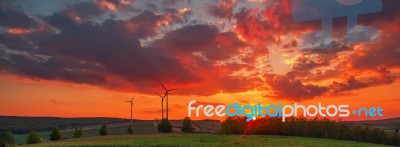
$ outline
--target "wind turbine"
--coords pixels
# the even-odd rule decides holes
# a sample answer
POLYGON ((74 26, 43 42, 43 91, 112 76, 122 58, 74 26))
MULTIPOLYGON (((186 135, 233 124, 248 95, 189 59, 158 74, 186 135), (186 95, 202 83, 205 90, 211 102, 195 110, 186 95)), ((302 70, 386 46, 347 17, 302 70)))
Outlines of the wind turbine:
POLYGON ((164 96, 166 99, 166 113, 167 121, 169 117, 168 116, 168 93, 169 91, 178 90, 176 89, 167 89, 160 81, 161 86, 164 88, 165 92, 164 96))
POLYGON ((132 119, 132 113, 133 105, 133 101, 134 97, 132 97, 130 101, 124 101, 126 102, 130 102, 131 105, 130 106, 131 113, 130 114, 130 120, 131 124, 133 120, 132 119))
POLYGON ((157 95, 161 97, 162 111, 162 119, 164 119, 164 110, 163 112, 164 108, 163 106, 164 104, 164 100, 165 96, 161 96, 160 94, 156 93, 157 95))

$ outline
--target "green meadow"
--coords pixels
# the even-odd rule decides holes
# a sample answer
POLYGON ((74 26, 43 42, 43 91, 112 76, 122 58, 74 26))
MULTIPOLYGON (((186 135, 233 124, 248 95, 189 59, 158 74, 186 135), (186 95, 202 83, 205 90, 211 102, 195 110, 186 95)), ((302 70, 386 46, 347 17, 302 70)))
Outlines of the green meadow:
MULTIPOLYGON (((151 134, 158 133, 157 129, 153 126, 153 121, 140 121, 132 124, 133 128, 134 128, 135 134, 151 134)), ((132 125, 129 123, 117 123, 113 124, 108 124, 108 133, 111 135, 122 135, 126 134, 126 130, 129 125, 132 125)), ((89 126, 86 126, 82 127, 83 131, 83 137, 90 137, 97 136, 99 135, 99 131, 100 125, 93 125, 89 126)), ((25 144, 27 137, 28 134, 14 134, 14 136, 16 140, 16 144, 25 144)), ((62 135, 64 139, 67 138, 72 138, 74 130, 72 127, 71 129, 61 130, 62 135)), ((48 140, 49 135, 51 131, 40 131, 42 132, 38 132, 38 133, 43 140, 48 140)))
POLYGON ((218 131, 221 127, 221 123, 218 121, 209 120, 193 121, 193 127, 197 130, 195 134, 185 134, 181 132, 179 127, 183 122, 180 120, 171 120, 171 124, 175 126, 172 133, 166 134, 159 133, 154 125, 154 121, 135 121, 132 123, 127 122, 119 123, 111 123, 107 124, 108 130, 108 136, 99 136, 99 132, 100 124, 82 126, 83 132, 83 136, 80 138, 71 138, 75 127, 71 127, 61 130, 62 136, 62 140, 58 141, 49 141, 49 131, 39 131, 38 133, 43 141, 42 143, 30 145, 25 144, 27 138, 27 134, 13 134, 16 140, 15 144, 23 146, 205 146, 209 147, 214 146, 386 146, 384 145, 353 141, 317 138, 289 136, 263 135, 226 135, 218 134, 218 131), (128 126, 132 126, 135 134, 127 135, 127 130, 128 126))
POLYGON ((137 134, 133 135, 120 135, 102 136, 86 137, 75 139, 70 139, 53 142, 47 142, 26 146, 47 146, 51 147, 56 146, 205 146, 209 147, 216 146, 311 146, 315 147, 320 146, 352 146, 356 147, 375 146, 386 146, 376 144, 348 141, 327 139, 298 137, 279 136, 263 135, 223 135, 201 134, 137 134))

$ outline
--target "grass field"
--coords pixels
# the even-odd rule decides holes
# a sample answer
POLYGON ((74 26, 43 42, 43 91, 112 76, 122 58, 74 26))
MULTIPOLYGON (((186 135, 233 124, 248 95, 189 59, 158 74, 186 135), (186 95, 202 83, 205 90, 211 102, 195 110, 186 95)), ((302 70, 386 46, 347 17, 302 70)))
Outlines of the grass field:
POLYGON ((137 134, 133 135, 119 135, 105 136, 87 137, 75 139, 70 139, 54 142, 47 142, 28 146, 62 146, 205 146, 209 147, 216 146, 314 146, 312 147, 321 146, 352 146, 356 147, 375 146, 384 146, 384 145, 338 140, 298 137, 277 136, 235 135, 222 135, 200 134, 137 134))
MULTIPOLYGON (((100 125, 94 125, 82 126, 83 132, 83 137, 79 139, 71 139, 74 130, 72 128, 61 130, 64 139, 62 141, 54 142, 48 141, 49 131, 44 131, 38 132, 45 141, 43 143, 32 146, 384 146, 382 145, 365 143, 349 141, 313 138, 277 136, 257 136, 249 135, 245 136, 237 135, 211 135, 216 133, 220 127, 220 122, 211 120, 193 121, 193 127, 195 127, 197 134, 192 134, 182 135, 179 128, 182 123, 182 120, 171 120, 171 124, 174 126, 172 134, 160 134, 154 125, 154 121, 148 120, 143 120, 141 121, 115 123, 107 124, 109 136, 104 137, 98 136, 100 125), (136 133, 133 135, 125 135, 127 127, 131 125, 136 133)), ((25 144, 27 134, 14 134, 16 140, 16 144, 25 144)))
MULTIPOLYGON (((122 135, 126 134, 128 126, 132 126, 134 130, 135 134, 157 134, 159 133, 154 125, 154 121, 136 121, 132 123, 127 122, 125 123, 119 123, 107 124, 108 130, 109 135, 122 135)), ((205 120, 200 121, 193 121, 193 125, 199 132, 206 133, 216 133, 218 128, 220 128, 220 124, 219 121, 205 120)), ((99 135, 99 129, 101 125, 92 125, 88 126, 82 126, 83 132, 83 137, 93 137, 99 135)), ((13 134, 16 140, 16 144, 25 144, 26 140, 28 134, 13 134)), ((68 129, 64 130, 61 130, 63 138, 72 138, 73 133, 75 129, 68 129)), ((43 139, 47 140, 51 131, 43 131, 38 133, 43 139)), ((171 124, 175 126, 180 126, 183 122, 180 120, 171 120, 171 124)), ((180 133, 179 128, 174 128, 174 133, 180 133)))

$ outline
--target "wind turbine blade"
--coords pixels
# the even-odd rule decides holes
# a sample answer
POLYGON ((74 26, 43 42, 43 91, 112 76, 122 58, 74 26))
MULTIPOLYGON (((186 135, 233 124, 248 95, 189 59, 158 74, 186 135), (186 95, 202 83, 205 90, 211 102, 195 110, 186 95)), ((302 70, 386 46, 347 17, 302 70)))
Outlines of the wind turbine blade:
POLYGON ((162 96, 158 93, 156 93, 158 96, 162 97, 164 96, 162 96))
POLYGON ((167 89, 160 81, 161 86, 167 91, 167 89))

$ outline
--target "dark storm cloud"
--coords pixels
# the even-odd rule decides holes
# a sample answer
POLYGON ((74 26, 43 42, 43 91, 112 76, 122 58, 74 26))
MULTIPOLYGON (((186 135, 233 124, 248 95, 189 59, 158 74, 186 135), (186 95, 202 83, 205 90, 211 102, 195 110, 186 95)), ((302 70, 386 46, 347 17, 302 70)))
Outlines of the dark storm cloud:
POLYGON ((183 61, 188 68, 204 79, 192 87, 190 86, 181 89, 176 92, 180 94, 211 95, 222 91, 225 92, 240 92, 244 89, 262 88, 262 81, 260 78, 256 78, 252 76, 246 77, 240 77, 230 76, 234 71, 245 70, 253 70, 254 67, 249 65, 250 61, 242 64, 236 63, 229 63, 222 65, 214 65, 216 61, 220 61, 228 59, 238 54, 240 50, 244 50, 244 48, 253 46, 244 42, 239 40, 233 32, 220 32, 216 26, 201 24, 196 25, 189 25, 167 33, 164 38, 156 41, 154 45, 164 50, 169 54, 178 60, 183 61), (192 54, 194 53, 201 53, 201 57, 192 54))
POLYGON ((266 75, 267 81, 267 83, 270 87, 273 92, 271 96, 277 98, 281 98, 295 100, 310 99, 322 95, 328 91, 328 88, 326 87, 310 84, 304 84, 302 81, 295 78, 291 76, 285 75, 266 75))
POLYGON ((142 37, 146 37, 154 34, 156 29, 156 22, 159 18, 159 17, 150 12, 143 12, 143 13, 126 21, 107 20, 101 25, 81 24, 68 29, 68 30, 51 37, 48 40, 40 42, 42 46, 50 50, 56 50, 57 54, 75 57, 100 63, 105 66, 108 71, 132 80, 145 79, 163 80, 169 78, 176 80, 180 82, 192 81, 197 79, 192 75, 177 62, 164 54, 163 52, 156 48, 142 48, 138 39, 142 37), (133 24, 135 28, 131 29, 128 27, 133 24))
POLYGON ((334 82, 332 86, 333 86, 337 93, 338 92, 350 91, 352 90, 364 88, 370 86, 367 84, 356 80, 354 76, 352 76, 348 78, 344 83, 334 82))
POLYGON ((0 26, 6 27, 23 28, 28 28, 37 26, 37 22, 33 18, 18 10, 12 7, 8 6, 8 3, 4 2, 0 2, 0 26))
POLYGON ((205 49, 207 49, 208 46, 214 42, 214 39, 219 31, 216 27, 208 25, 195 25, 191 26, 186 26, 179 29, 175 31, 168 33, 164 38, 163 43, 162 45, 167 48, 173 50, 178 50, 184 52, 188 52, 190 53, 195 51, 199 51, 205 49))
POLYGON ((394 82, 394 77, 388 75, 384 75, 380 77, 370 77, 363 80, 356 80, 354 76, 349 77, 346 81, 341 83, 339 82, 334 82, 331 86, 330 88, 334 91, 334 94, 356 90, 369 87, 382 85, 386 85, 390 84, 394 82))
POLYGON ((143 13, 137 16, 132 18, 126 22, 127 24, 128 29, 133 29, 130 31, 134 31, 136 36, 140 38, 144 38, 152 36, 156 34, 157 28, 157 23, 163 19, 163 16, 157 15, 156 15, 152 12, 148 11, 144 11, 143 13))
POLYGON ((296 61, 296 62, 292 67, 293 70, 298 71, 307 71, 316 68, 320 67, 327 66, 331 63, 329 63, 329 58, 324 57, 320 57, 320 58, 324 58, 319 60, 314 60, 310 58, 299 57, 296 61))
POLYGON ((52 58, 39 60, 34 60, 28 56, 24 55, 11 54, 7 56, 7 59, 3 58, 0 58, 1 62, 1 68, 14 73, 34 78, 44 79, 51 80, 57 80, 71 82, 90 84, 104 84, 106 80, 103 75, 104 70, 100 67, 93 64, 88 64, 80 63, 75 60, 71 60, 60 58, 52 58))
POLYGON ((199 80, 200 79, 191 73, 178 62, 157 48, 143 47, 140 44, 139 38, 144 38, 156 34, 157 21, 162 17, 146 11, 126 21, 118 20, 106 20, 103 24, 94 23, 89 21, 83 22, 79 22, 75 21, 69 16, 67 11, 60 11, 46 18, 47 22, 54 27, 60 29, 60 33, 36 33, 21 35, 1 34, 1 38, 0 42, 9 48, 17 48, 32 54, 49 56, 49 60, 37 61, 32 61, 27 56, 12 54, 6 55, 8 59, 2 58, 2 68, 10 72, 31 77, 52 80, 58 80, 99 85, 106 87, 112 87, 113 81, 109 81, 106 77, 117 77, 127 80, 127 82, 154 81, 173 81, 177 83, 185 83, 199 80), (81 65, 80 61, 86 63, 81 65), (36 49, 32 47, 36 45, 36 49))
POLYGON ((166 35, 163 39, 159 41, 158 45, 176 54, 183 54, 190 55, 194 52, 201 52, 203 56, 212 61, 223 60, 233 56, 237 53, 239 49, 250 45, 246 43, 239 40, 236 35, 232 32, 226 32, 220 33, 217 27, 209 25, 189 25, 191 26, 186 26, 179 29, 166 34, 166 35))
POLYGON ((207 11, 205 11, 209 13, 213 16, 220 18, 226 18, 230 19, 233 15, 233 10, 237 3, 237 0, 218 0, 220 1, 215 1, 216 4, 211 4, 207 5, 207 11))
MULTIPOLYGON (((383 67, 387 68, 391 68, 400 67, 400 48, 398 39, 400 38, 400 29, 396 28, 397 29, 393 29, 388 32, 381 32, 387 34, 382 36, 382 41, 381 45, 377 46, 373 46, 371 47, 367 50, 363 50, 358 52, 360 54, 355 54, 351 55, 351 60, 349 61, 353 69, 363 69, 365 70, 370 69, 374 70, 383 67)), ((393 27, 395 26, 390 26, 393 27)))
POLYGON ((166 6, 172 6, 176 5, 180 3, 189 3, 192 1, 190 0, 162 0, 162 4, 166 6))
POLYGON ((90 18, 90 17, 99 15, 103 13, 104 11, 100 8, 98 4, 93 1, 88 1, 90 2, 84 2, 76 4, 72 6, 67 10, 76 12, 79 17, 86 18, 90 18))
POLYGON ((18 35, 14 35, 8 34, 2 33, 4 34, 0 34, 0 43, 1 43, 5 45, 9 48, 17 50, 24 50, 33 49, 32 44, 29 43, 28 40, 23 37, 18 35))
POLYGON ((0 35, 0 42, 8 48, 26 52, 32 56, 41 55, 48 56, 47 60, 36 61, 23 54, 11 54, 3 55, 1 67, 12 73, 34 78, 53 80, 57 80, 96 85, 108 88, 120 88, 125 89, 131 87, 139 92, 148 92, 150 83, 156 81, 169 81, 174 84, 200 83, 178 92, 182 94, 212 95, 220 92, 240 92, 244 89, 253 89, 262 83, 259 78, 247 77, 233 77, 229 76, 234 71, 252 68, 248 65, 231 63, 217 67, 213 65, 216 61, 227 59, 237 54, 241 48, 252 46, 239 40, 234 32, 220 32, 217 27, 210 25, 195 25, 183 26, 166 34, 163 38, 157 40, 150 46, 142 46, 139 39, 151 38, 159 32, 160 24, 165 21, 169 24, 184 22, 190 13, 182 13, 176 9, 171 9, 165 14, 155 14, 150 11, 146 11, 129 19, 123 20, 108 19, 102 22, 97 22, 88 18, 101 15, 102 11, 93 3, 89 2, 74 5, 65 10, 59 11, 48 16, 42 17, 45 23, 54 28, 54 31, 44 32, 34 32, 27 34, 16 35, 4 33, 0 35), (193 56, 193 52, 201 52, 207 60, 197 56, 193 56), (183 57, 187 58, 197 64, 188 64, 183 61, 183 57))

